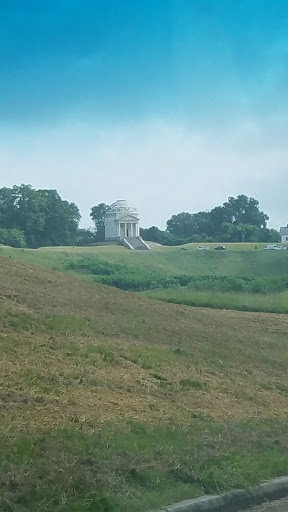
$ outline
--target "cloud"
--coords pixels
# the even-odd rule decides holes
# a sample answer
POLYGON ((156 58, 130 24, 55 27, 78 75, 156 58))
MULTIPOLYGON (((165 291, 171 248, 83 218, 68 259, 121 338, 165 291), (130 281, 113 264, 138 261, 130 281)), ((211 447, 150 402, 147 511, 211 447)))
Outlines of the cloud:
POLYGON ((13 131, 2 135, 0 149, 0 176, 1 186, 11 186, 16 183, 30 183, 37 188, 56 188, 63 197, 78 204, 83 215, 82 225, 87 226, 89 222, 89 213, 91 206, 100 202, 111 203, 118 199, 126 199, 140 210, 143 226, 157 225, 164 228, 166 220, 173 214, 182 211, 193 212, 212 208, 226 200, 228 196, 243 193, 256 197, 260 202, 261 208, 270 215, 272 227, 287 223, 285 183, 288 164, 288 150, 282 134, 285 122, 279 124, 279 120, 267 119, 264 123, 252 118, 246 118, 233 126, 218 128, 214 126, 205 130, 196 129, 180 123, 154 119, 148 122, 109 126, 101 126, 73 122, 50 129, 33 129, 23 137, 23 133, 13 131))

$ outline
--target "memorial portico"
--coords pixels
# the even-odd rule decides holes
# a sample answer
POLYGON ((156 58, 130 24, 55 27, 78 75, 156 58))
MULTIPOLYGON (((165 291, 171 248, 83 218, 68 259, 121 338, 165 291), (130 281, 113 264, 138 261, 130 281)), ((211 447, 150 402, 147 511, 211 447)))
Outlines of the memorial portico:
POLYGON ((125 238, 138 238, 140 235, 139 221, 139 216, 138 212, 135 208, 128 205, 127 201, 123 200, 118 200, 110 206, 105 218, 105 240, 119 240, 125 238))

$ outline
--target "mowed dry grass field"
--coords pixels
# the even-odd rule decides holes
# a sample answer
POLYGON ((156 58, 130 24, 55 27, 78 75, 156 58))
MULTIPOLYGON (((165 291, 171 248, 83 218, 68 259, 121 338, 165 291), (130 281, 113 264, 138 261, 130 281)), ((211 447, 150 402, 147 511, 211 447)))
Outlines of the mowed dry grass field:
MULTIPOLYGON (((250 425, 242 447, 241 434, 237 454, 259 448, 249 444, 255 440, 259 443, 256 424, 268 422, 265 436, 271 437, 272 451, 281 454, 288 447, 288 440, 280 435, 288 413, 288 386, 287 379, 288 357, 288 316, 282 315, 211 310, 157 302, 134 294, 87 282, 56 272, 15 262, 3 257, 0 261, 0 316, 1 332, 0 339, 1 369, 0 373, 1 439, 10 451, 2 451, 2 467, 14 478, 2 481, 2 511, 45 510, 108 510, 113 507, 130 506, 134 510, 191 496, 192 491, 197 495, 206 490, 194 467, 192 480, 172 478, 169 464, 185 467, 182 442, 170 439, 167 432, 177 432, 184 443, 192 428, 201 437, 204 431, 215 440, 198 456, 201 461, 213 450, 235 450, 227 425, 250 425), (92 436, 113 432, 115 449, 112 456, 103 451, 108 441, 99 441, 98 452, 85 447, 87 458, 97 459, 97 478, 86 478, 83 493, 78 496, 73 483, 73 492, 64 478, 54 502, 49 495, 52 489, 43 485, 33 491, 33 460, 40 458, 33 451, 38 442, 48 436, 50 449, 40 456, 49 459, 53 436, 60 432, 62 443, 54 443, 63 460, 67 455, 62 432, 75 432, 91 442, 92 436), (162 474, 164 466, 170 475, 164 493, 160 479, 154 488, 135 477, 141 462, 145 461, 143 474, 162 474), (166 459, 163 467, 153 459, 150 444, 139 446, 140 439, 150 438, 151 431, 156 439, 153 445, 160 461, 166 459), (131 438, 134 425, 143 425, 144 431, 135 437, 131 438), (100 498, 97 481, 101 481, 101 496, 111 493, 111 501, 100 498), (124 456, 126 477, 117 469, 124 456), (157 450, 156 429, 164 429, 159 438, 157 450), (162 455, 159 443, 167 437, 162 455), (20 485, 17 479, 19 470, 24 480, 20 485), (227 446, 222 446, 223 435, 227 437, 227 446), (116 444, 115 431, 122 433, 116 444), (122 447, 123 438, 132 443, 122 447), (175 494, 167 490, 174 485, 175 494), (131 453, 139 460, 136 465, 131 453), (100 470, 102 460, 105 471, 100 470), (106 475, 102 483, 101 472, 106 475)), ((250 480, 282 473, 288 468, 282 463, 278 466, 251 476, 250 480)), ((213 474, 216 488, 228 488, 238 483, 239 478, 220 485, 220 479, 213 474)), ((53 460, 50 466, 62 467, 62 462, 53 460)), ((38 475, 41 464, 35 462, 38 475)), ((74 454, 73 465, 80 455, 74 454)))

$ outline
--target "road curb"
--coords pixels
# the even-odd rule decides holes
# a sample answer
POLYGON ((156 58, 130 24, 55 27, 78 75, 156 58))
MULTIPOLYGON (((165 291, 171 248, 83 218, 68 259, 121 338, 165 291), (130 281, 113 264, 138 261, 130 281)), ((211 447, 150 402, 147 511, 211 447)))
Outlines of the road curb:
POLYGON ((155 512, 238 512, 243 509, 244 510, 267 501, 277 500, 288 496, 288 477, 281 477, 265 483, 245 489, 241 489, 227 492, 220 495, 210 496, 203 496, 196 499, 183 501, 170 506, 165 507, 155 512))

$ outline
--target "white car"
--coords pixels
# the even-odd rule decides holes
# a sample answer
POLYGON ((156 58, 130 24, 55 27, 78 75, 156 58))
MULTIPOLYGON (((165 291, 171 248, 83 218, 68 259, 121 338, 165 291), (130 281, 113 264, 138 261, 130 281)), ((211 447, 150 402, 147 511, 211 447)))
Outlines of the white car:
POLYGON ((280 246, 278 246, 274 244, 275 245, 266 245, 264 248, 264 250, 282 250, 282 247, 280 246))
POLYGON ((197 247, 197 250, 209 250, 210 248, 206 246, 201 246, 197 247))

